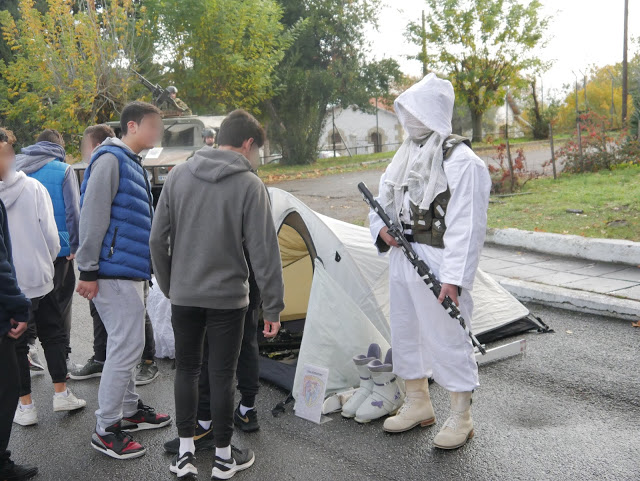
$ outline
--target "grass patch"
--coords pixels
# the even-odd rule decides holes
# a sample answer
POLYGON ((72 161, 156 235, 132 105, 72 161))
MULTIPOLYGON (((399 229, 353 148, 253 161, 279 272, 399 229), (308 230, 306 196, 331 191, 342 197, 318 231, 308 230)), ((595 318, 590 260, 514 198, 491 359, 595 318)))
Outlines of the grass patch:
POLYGON ((564 174, 555 181, 551 178, 542 178, 533 180, 527 183, 522 190, 533 194, 506 198, 494 198, 504 204, 491 203, 489 209, 489 226, 495 228, 516 228, 524 230, 578 235, 588 237, 624 239, 634 241, 640 241, 640 166, 625 166, 612 171, 584 174, 564 174), (571 214, 566 212, 567 208, 584 210, 584 214, 571 214))
POLYGON ((267 183, 271 183, 294 179, 320 177, 321 176, 349 172, 376 169, 382 169, 386 167, 387 163, 385 162, 366 164, 368 162, 390 160, 396 152, 384 152, 382 153, 369 154, 320 159, 313 164, 297 165, 282 165, 273 163, 260 167, 258 172, 261 178, 267 183))

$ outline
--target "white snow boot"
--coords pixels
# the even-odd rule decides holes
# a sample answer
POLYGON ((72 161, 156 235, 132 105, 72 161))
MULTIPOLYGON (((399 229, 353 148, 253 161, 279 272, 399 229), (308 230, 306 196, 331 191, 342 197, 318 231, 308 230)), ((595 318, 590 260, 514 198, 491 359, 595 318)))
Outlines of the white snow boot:
POLYGON ((474 431, 471 413, 472 392, 450 392, 451 404, 451 412, 449 417, 445 422, 441 430, 436 436, 434 440, 434 446, 441 449, 455 449, 461 447, 470 439, 474 436, 474 431))
POLYGON ((374 385, 371 395, 361 404, 356 413, 355 420, 360 423, 366 423, 384 416, 395 413, 402 404, 404 395, 398 381, 397 376, 393 373, 392 358, 392 351, 390 348, 383 363, 379 360, 373 360, 368 364, 368 368, 371 373, 374 385))
POLYGON ((346 418, 351 418, 355 417, 357 411, 360 406, 371 394, 374 386, 370 371, 367 366, 371 361, 380 359, 381 355, 381 347, 374 343, 369 346, 367 355, 359 355, 354 357, 353 361, 359 373, 360 379, 360 386, 350 399, 342 406, 342 416, 346 418))
POLYGON ((419 425, 423 427, 429 426, 435 424, 435 413, 430 398, 428 384, 428 378, 414 380, 405 380, 406 392, 404 403, 396 415, 385 420, 383 428, 386 432, 398 433, 408 431, 419 425))

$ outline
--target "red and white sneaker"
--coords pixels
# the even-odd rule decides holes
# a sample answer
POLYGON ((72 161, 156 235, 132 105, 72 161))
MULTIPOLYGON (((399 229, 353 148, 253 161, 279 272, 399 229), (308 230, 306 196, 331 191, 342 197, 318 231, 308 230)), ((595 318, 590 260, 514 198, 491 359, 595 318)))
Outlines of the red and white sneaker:
POLYGON ((122 430, 119 422, 105 429, 109 433, 103 436, 95 432, 92 436, 91 446, 95 449, 110 457, 117 459, 130 459, 140 457, 146 453, 146 449, 139 443, 133 440, 132 436, 128 433, 122 430))
POLYGON ((138 400, 138 410, 133 416, 125 417, 122 421, 122 430, 127 431, 137 431, 161 428, 171 424, 171 417, 167 414, 156 414, 155 410, 149 406, 143 404, 141 400, 138 400))

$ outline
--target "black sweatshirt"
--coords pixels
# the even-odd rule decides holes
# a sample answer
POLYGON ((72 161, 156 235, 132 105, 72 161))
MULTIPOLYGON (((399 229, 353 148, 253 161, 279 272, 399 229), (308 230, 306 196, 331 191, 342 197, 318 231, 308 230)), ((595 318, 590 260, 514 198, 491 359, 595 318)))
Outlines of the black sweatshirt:
POLYGON ((13 319, 19 322, 28 322, 30 302, 22 293, 17 282, 15 270, 13 264, 11 243, 9 234, 7 216, 4 204, 0 201, 0 339, 3 338, 12 327, 10 321, 13 319))

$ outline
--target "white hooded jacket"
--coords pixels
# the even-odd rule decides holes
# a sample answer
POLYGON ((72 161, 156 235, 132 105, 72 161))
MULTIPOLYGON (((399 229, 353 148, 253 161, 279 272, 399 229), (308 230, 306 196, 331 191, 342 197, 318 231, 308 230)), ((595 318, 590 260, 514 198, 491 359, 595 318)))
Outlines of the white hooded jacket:
POLYGON ((13 250, 13 258, 19 287, 28 298, 37 298, 45 295, 53 289, 54 262, 60 249, 60 245, 57 227, 55 221, 52 202, 46 188, 38 181, 28 177, 22 172, 11 172, 0 184, 0 198, 6 206, 10 234, 13 250))
MULTIPOLYGON (((381 178, 379 202, 383 205, 392 219, 399 219, 406 224, 410 223, 410 197, 414 184, 421 184, 414 192, 415 203, 424 203, 423 208, 428 206, 436 195, 449 187, 451 195, 445 218, 447 229, 444 236, 444 249, 414 243, 415 250, 431 268, 441 282, 459 286, 468 290, 472 289, 486 232, 488 204, 491 182, 486 164, 465 144, 458 145, 447 160, 443 162, 442 143, 451 132, 454 97, 451 84, 430 74, 399 97, 395 103, 399 118, 411 140, 402 145, 408 150, 398 152, 396 156, 381 178), (390 185, 395 190, 393 197, 397 199, 390 203, 390 185), (423 150, 428 148, 432 151, 427 156, 423 150), (397 205, 402 205, 401 212, 397 212, 397 205), (409 189, 402 189, 405 184, 409 189)), ((372 210, 369 217, 372 237, 376 240, 384 224, 372 210)))

